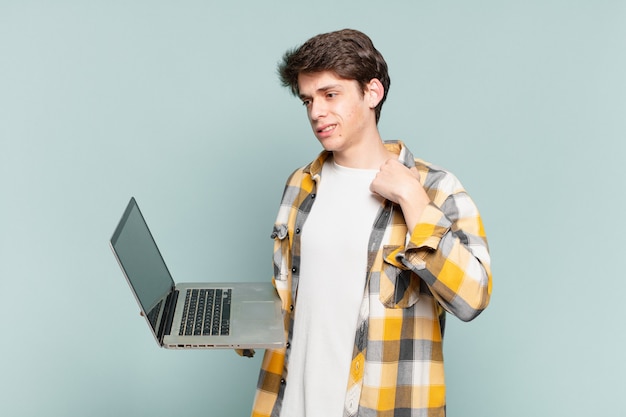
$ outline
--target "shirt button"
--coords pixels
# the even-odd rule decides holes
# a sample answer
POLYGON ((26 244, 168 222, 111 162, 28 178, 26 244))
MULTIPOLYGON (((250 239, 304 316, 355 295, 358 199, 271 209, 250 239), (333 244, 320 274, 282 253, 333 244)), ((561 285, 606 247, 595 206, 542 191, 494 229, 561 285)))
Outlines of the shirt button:
POLYGON ((290 306, 289 308, 291 312, 292 311, 294 310, 294 305, 293 304, 291 305, 290 306))
POLYGON ((300 228, 296 228, 295 232, 296 234, 300 234, 301 229, 300 228))
POLYGON ((311 193, 311 199, 315 199, 316 195, 314 192, 312 195, 311 193))
POLYGON ((280 383, 281 385, 285 385, 286 383, 285 379, 283 378, 281 378, 280 383))
POLYGON ((296 273, 297 272, 297 268, 295 267, 293 267, 292 270, 293 273, 296 273))
POLYGON ((288 341, 286 344, 286 348, 289 349, 290 348, 290 344, 288 341))

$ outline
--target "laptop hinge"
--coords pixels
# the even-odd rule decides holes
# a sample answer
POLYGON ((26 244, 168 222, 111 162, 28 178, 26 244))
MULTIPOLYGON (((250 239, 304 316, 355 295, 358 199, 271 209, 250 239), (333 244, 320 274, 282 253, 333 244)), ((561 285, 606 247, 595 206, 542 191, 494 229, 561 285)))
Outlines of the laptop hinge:
POLYGON ((170 335, 172 324, 174 314, 178 297, 179 292, 180 291, 176 290, 171 291, 166 300, 165 307, 159 328, 158 335, 159 340, 163 340, 162 339, 164 335, 170 335))

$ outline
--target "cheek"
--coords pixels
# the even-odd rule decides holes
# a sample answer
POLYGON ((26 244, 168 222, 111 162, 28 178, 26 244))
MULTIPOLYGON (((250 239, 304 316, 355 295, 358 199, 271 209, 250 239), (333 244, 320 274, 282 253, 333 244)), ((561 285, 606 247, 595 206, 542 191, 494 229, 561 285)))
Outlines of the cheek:
POLYGON ((352 121, 354 120, 357 113, 353 107, 344 107, 344 108, 338 110, 339 119, 340 118, 344 121, 352 121))

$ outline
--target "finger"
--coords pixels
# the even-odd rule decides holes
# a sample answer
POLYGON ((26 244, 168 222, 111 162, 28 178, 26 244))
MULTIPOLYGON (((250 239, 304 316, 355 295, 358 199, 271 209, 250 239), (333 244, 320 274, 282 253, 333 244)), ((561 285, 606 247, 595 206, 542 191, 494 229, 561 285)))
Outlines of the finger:
POLYGON ((420 175, 419 172, 416 167, 412 167, 410 170, 413 175, 419 180, 420 179, 420 175))

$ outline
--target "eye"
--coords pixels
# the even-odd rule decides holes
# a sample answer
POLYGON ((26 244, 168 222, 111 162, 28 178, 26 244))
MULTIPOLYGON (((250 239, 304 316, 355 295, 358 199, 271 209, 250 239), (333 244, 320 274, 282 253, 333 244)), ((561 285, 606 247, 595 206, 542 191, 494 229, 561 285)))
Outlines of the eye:
POLYGON ((307 99, 303 99, 302 101, 302 105, 306 107, 310 106, 311 100, 307 99))

